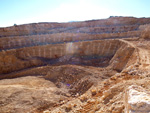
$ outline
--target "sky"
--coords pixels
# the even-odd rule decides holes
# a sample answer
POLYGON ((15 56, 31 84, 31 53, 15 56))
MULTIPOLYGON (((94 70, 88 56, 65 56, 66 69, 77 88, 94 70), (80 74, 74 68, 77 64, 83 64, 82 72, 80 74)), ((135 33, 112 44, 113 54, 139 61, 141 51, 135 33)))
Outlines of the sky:
POLYGON ((0 27, 5 27, 12 26, 15 24, 19 25, 22 24, 32 23, 45 22, 65 22, 80 21, 96 19, 102 19, 109 18, 109 16, 124 16, 145 17, 150 17, 150 0, 0 0, 0 27))

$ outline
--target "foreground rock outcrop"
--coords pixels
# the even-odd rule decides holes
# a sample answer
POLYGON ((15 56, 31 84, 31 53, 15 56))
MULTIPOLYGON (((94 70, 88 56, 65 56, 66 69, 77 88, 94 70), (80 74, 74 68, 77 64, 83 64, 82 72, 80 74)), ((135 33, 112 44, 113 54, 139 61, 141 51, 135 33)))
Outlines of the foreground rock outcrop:
POLYGON ((143 112, 147 113, 150 112, 149 105, 150 75, 150 40, 149 30, 150 18, 119 17, 111 17, 111 18, 100 20, 94 20, 82 22, 64 23, 37 23, 0 28, 0 113, 63 113, 67 112, 74 113, 115 113, 134 112, 138 113, 143 112))
POLYGON ((150 92, 146 91, 145 89, 140 86, 132 85, 134 86, 130 86, 127 91, 126 94, 126 98, 125 96, 126 100, 126 104, 125 102, 126 106, 126 113, 142 113, 140 112, 145 113, 149 113, 150 109, 150 92))

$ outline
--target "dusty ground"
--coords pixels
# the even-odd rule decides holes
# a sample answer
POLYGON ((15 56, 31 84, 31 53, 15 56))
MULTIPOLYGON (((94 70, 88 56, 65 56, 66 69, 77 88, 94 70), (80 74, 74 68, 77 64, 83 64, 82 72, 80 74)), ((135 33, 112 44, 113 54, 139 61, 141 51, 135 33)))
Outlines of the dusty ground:
POLYGON ((106 71, 105 69, 101 69, 92 67, 88 67, 71 65, 65 65, 61 66, 49 66, 39 67, 43 69, 39 70, 38 68, 34 68, 34 72, 38 70, 38 73, 44 71, 48 73, 44 76, 38 75, 40 76, 30 76, 30 72, 31 74, 33 70, 27 70, 23 73, 27 73, 29 74, 29 76, 10 79, 6 79, 0 80, 0 108, 1 106, 0 112, 12 113, 21 112, 41 112, 47 109, 52 109, 76 98, 85 93, 92 86, 97 86, 97 83, 106 79, 110 77, 113 73, 117 73, 114 71, 106 71))
POLYGON ((33 113, 41 113, 44 111, 48 111, 54 113, 62 113, 67 112, 80 113, 89 113, 87 112, 94 113, 120 113, 124 112, 124 99, 125 91, 127 87, 134 84, 139 85, 147 89, 150 89, 150 74, 146 73, 139 75, 133 74, 136 72, 126 72, 119 73, 115 71, 110 68, 101 68, 88 66, 66 65, 60 66, 47 66, 39 67, 32 69, 26 70, 21 74, 28 73, 28 76, 24 77, 20 77, 12 79, 6 79, 0 80, 0 112, 5 113, 24 113, 28 112, 33 113), (34 76, 32 75, 33 71, 41 74, 34 76))

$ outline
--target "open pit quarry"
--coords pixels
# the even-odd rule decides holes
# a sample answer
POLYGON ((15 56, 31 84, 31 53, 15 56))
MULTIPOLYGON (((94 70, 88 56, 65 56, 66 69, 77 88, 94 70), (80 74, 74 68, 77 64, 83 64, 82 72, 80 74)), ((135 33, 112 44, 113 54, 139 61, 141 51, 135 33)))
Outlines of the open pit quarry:
POLYGON ((80 22, 58 23, 52 23, 48 22, 19 25, 15 25, 10 27, 0 28, 0 113, 77 113, 150 113, 150 18, 119 17, 111 17, 107 19, 93 20, 80 22))

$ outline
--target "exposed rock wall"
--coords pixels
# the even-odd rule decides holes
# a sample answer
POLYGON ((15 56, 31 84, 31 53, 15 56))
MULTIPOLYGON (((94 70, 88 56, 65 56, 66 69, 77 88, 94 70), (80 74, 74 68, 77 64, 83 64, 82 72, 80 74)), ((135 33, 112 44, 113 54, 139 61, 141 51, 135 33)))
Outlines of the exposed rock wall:
POLYGON ((122 71, 126 66, 129 66, 129 63, 133 62, 132 63, 132 65, 136 63, 137 59, 137 58, 134 57, 135 53, 135 48, 127 42, 122 40, 122 43, 120 44, 120 48, 118 49, 115 55, 111 60, 110 63, 112 64, 110 65, 114 67, 112 68, 118 71, 122 71), (131 62, 130 60, 131 58, 132 60, 131 62))
POLYGON ((61 44, 47 45, 39 46, 29 47, 18 49, 14 49, 0 52, 0 72, 1 74, 4 73, 12 72, 13 71, 31 67, 33 66, 37 66, 45 63, 43 61, 44 58, 47 62, 52 60, 49 59, 56 59, 61 58, 60 61, 57 62, 64 62, 62 61, 66 58, 63 56, 72 56, 79 57, 83 56, 84 57, 89 56, 89 58, 95 57, 99 58, 100 57, 109 57, 109 58, 113 56, 117 50, 120 44, 120 42, 116 40, 110 40, 108 41, 102 41, 84 42, 80 42, 61 44), (62 58, 60 57, 64 57, 62 58))
POLYGON ((0 50, 15 49, 17 48, 28 47, 41 45, 52 44, 56 44, 68 42, 72 42, 85 41, 97 40, 110 39, 125 38, 132 37, 136 37, 140 36, 140 31, 131 31, 129 32, 120 33, 98 34, 94 35, 78 33, 79 34, 67 33, 53 34, 37 35, 21 36, 5 37, 0 38, 0 50))
POLYGON ((139 25, 146 24, 150 23, 150 19, 148 18, 141 18, 125 17, 115 17, 111 18, 102 20, 97 20, 81 22, 65 23, 39 23, 29 24, 18 26, 9 27, 5 28, 0 28, 0 35, 1 37, 6 36, 16 36, 29 35, 38 34, 53 33, 70 32, 79 33, 81 29, 81 32, 92 33, 101 33, 118 32, 122 32, 126 31, 135 30, 137 29, 139 25), (90 29, 89 27, 97 27, 93 29, 94 28, 90 29), (87 26, 88 28, 88 29, 86 28, 87 26), (96 28, 99 27, 101 28, 96 28))
MULTIPOLYGON (((116 40, 105 40, 97 41, 99 40, 95 41, 91 41, 93 42, 88 41, 80 42, 69 43, 61 44, 54 44, 39 46, 29 47, 18 49, 13 50, 15 49, 0 52, 0 64, 1 62, 0 69, 1 67, 0 73, 7 73, 18 70, 28 68, 33 66, 37 66, 47 64, 55 65, 56 64, 63 64, 69 62, 69 59, 74 58, 76 58, 70 61, 70 62, 74 62, 78 64, 86 64, 88 65, 91 61, 89 60, 96 59, 99 61, 96 64, 100 66, 106 63, 105 67, 106 65, 111 64, 115 70, 121 71, 126 65, 127 64, 130 57, 133 53, 135 49, 133 47, 122 41, 116 40)), ((94 64, 94 63, 95 62, 91 63, 94 64)))
POLYGON ((85 64, 89 63, 89 59, 94 61, 90 63, 95 65, 96 61, 93 59, 102 59, 97 61, 96 65, 100 66, 106 66, 110 64, 113 66, 113 69, 120 71, 128 64, 129 65, 128 58, 133 58, 133 54, 136 49, 126 42, 122 41, 114 40, 103 40, 106 39, 127 38, 130 37, 138 37, 141 35, 142 29, 143 24, 147 24, 150 23, 150 18, 139 18, 141 19, 127 17, 129 18, 121 17, 114 17, 109 19, 101 20, 95 20, 82 22, 64 23, 45 23, 31 24, 9 27, 0 29, 0 59, 1 63, 0 68, 1 68, 0 73, 7 73, 22 69, 28 68, 34 66, 49 64, 63 63, 65 62, 69 63, 69 59, 72 62, 80 62, 80 64, 85 64), (82 63, 85 59, 87 60, 82 63), (139 28, 140 25, 140 30, 139 28))

